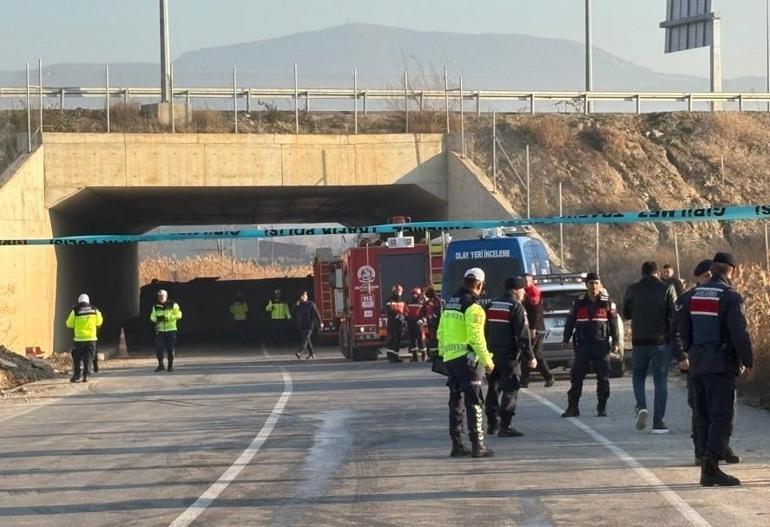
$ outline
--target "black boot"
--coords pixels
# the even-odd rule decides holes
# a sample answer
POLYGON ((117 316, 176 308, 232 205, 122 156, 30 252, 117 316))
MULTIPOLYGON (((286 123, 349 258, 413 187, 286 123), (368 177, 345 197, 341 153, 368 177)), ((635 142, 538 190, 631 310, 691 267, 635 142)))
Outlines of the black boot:
POLYGON ((524 434, 516 429, 509 425, 503 427, 498 431, 497 435, 502 438, 519 437, 523 436, 524 434))
POLYGON ((569 404, 566 410, 561 416, 563 418, 576 417, 580 416, 580 414, 579 409, 577 404, 571 404, 573 403, 569 404))
POLYGON ((160 362, 158 366, 154 371, 157 372, 165 371, 165 368, 162 362, 160 362))
POLYGON ((694 466, 701 467, 702 467, 703 463, 703 455, 701 454, 696 453, 694 457, 694 466))
POLYGON ((545 387, 548 388, 554 386, 555 382, 555 380, 553 376, 551 376, 547 378, 545 382, 545 387))
POLYGON ((472 458, 494 457, 494 452, 490 449, 484 445, 483 441, 477 441, 472 444, 472 458))
POLYGON ((173 360, 169 359, 167 369, 166 371, 168 372, 172 372, 173 370, 173 360))
POLYGON ((723 455, 723 460, 728 464, 736 464, 740 463, 740 457, 735 454, 732 450, 730 446, 727 446, 723 455))
POLYGON ((451 457, 468 457, 471 455, 471 451, 464 445, 460 437, 452 437, 452 448, 450 454, 451 457))
POLYGON ((75 383, 73 382, 77 382, 80 378, 80 375, 76 374, 70 378, 70 382, 75 383))
POLYGON ((701 472, 700 484, 705 487, 720 486, 740 486, 740 480, 739 479, 724 473, 719 467, 718 462, 714 457, 706 456, 703 460, 701 472))
POLYGON ((98 358, 96 357, 94 357, 93 362, 93 371, 94 373, 98 373, 99 371, 99 367, 98 358))
POLYGON ((411 362, 417 362, 418 360, 418 351, 416 350, 411 350, 411 362))
POLYGON ((493 417, 487 416, 487 433, 488 435, 492 435, 496 434, 499 428, 498 422, 496 417, 493 417))
POLYGON ((399 363, 404 362, 401 360, 397 352, 391 351, 387 351, 388 362, 393 363, 399 363))
POLYGON ((607 416, 606 405, 606 401, 602 401, 598 403, 597 408, 597 416, 600 417, 605 417, 607 416))

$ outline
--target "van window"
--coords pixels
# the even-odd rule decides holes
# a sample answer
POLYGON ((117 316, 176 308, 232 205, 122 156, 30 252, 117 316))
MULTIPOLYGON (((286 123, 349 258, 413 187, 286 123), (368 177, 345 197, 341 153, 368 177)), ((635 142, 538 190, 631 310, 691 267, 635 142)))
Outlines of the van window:
POLYGON ((550 274, 551 271, 550 262, 547 252, 542 242, 533 238, 524 242, 522 249, 528 273, 535 275, 544 274, 550 274))
POLYGON ((474 259, 452 260, 447 263, 446 272, 443 283, 443 296, 447 298, 455 293, 462 286, 465 270, 476 267, 481 268, 486 274, 486 284, 483 296, 490 298, 502 296, 504 292, 504 283, 507 278, 523 274, 518 260, 503 258, 498 259, 474 259))

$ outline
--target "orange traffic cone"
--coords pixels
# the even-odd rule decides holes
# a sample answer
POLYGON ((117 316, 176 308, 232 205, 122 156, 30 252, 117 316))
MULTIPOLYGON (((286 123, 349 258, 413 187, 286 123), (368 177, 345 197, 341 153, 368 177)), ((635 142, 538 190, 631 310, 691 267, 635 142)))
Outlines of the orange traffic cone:
POLYGON ((123 327, 121 327, 120 334, 118 350, 118 357, 122 358, 126 358, 129 356, 128 353, 126 341, 125 334, 123 327))

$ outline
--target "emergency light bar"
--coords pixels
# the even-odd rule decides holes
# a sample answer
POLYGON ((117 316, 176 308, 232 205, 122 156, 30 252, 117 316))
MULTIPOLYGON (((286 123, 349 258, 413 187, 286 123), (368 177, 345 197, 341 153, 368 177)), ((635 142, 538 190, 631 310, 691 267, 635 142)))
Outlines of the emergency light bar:
POLYGON ((388 248, 413 248, 415 245, 414 237, 399 236, 399 237, 388 238, 386 242, 388 248))
POLYGON ((583 283, 588 273, 564 273, 562 274, 532 275, 534 280, 537 284, 545 283, 557 283, 561 284, 570 283, 583 283))

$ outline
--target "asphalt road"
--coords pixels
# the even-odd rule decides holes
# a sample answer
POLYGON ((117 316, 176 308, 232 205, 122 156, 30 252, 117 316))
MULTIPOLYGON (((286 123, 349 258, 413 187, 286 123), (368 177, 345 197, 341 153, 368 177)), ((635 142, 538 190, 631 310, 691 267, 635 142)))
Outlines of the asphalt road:
POLYGON ((488 440, 498 456, 481 460, 448 458, 446 391, 442 379, 422 364, 348 363, 329 350, 318 361, 300 362, 274 351, 271 359, 257 349, 233 354, 180 354, 175 373, 154 374, 151 360, 131 360, 95 376, 90 384, 44 383, 27 405, 0 399, 0 526, 117 526, 374 525, 661 526, 666 525, 757 526, 770 524, 770 413, 741 406, 733 445, 744 463, 726 470, 745 481, 740 489, 703 489, 697 484, 699 471, 693 466, 685 391, 679 379, 671 378, 668 421, 672 434, 655 435, 633 431, 633 400, 629 378, 613 380, 608 419, 594 417, 593 382, 587 383, 580 419, 561 419, 557 413, 565 401, 566 379, 546 390, 539 381, 521 394, 515 425, 527 435, 521 438, 488 440))

